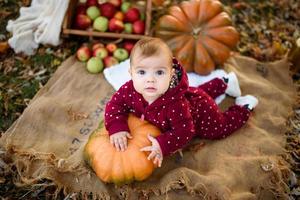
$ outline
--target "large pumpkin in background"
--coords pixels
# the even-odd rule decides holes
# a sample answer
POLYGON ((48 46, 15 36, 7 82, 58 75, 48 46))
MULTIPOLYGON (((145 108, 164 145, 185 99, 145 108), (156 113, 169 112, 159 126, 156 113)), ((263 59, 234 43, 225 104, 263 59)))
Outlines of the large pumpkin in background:
POLYGON ((135 180, 140 181, 144 180, 151 175, 155 167, 152 161, 147 159, 148 153, 140 151, 141 148, 152 144, 148 139, 146 135, 150 134, 155 137, 159 135, 160 131, 155 126, 132 115, 129 115, 128 124, 133 139, 128 139, 128 148, 123 152, 118 152, 112 144, 110 143, 108 133, 103 127, 94 132, 90 137, 85 147, 84 152, 85 159, 95 172, 100 179, 105 182, 118 184, 129 183, 135 180))
POLYGON ((204 75, 209 74, 216 66, 224 63, 230 55, 231 48, 235 47, 239 39, 239 35, 235 28, 231 25, 231 21, 229 15, 223 11, 221 3, 217 0, 191 0, 182 2, 178 5, 175 5, 170 7, 167 14, 162 16, 158 21, 155 30, 155 36, 161 38, 166 42, 173 52, 174 55, 180 62, 187 71, 194 71, 199 74, 204 75))

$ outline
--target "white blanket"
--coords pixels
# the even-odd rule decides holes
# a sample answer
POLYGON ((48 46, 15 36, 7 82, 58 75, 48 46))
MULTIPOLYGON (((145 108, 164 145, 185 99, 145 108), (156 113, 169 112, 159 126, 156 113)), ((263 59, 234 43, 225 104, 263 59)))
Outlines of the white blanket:
POLYGON ((22 52, 28 55, 33 55, 40 44, 45 44, 58 45, 60 41, 59 38, 62 22, 70 0, 32 0, 31 7, 22 7, 20 10, 20 15, 18 19, 14 20, 9 20, 6 29, 12 33, 12 37, 8 41, 9 45, 13 48, 16 53, 22 52))
MULTIPOLYGON (((106 79, 112 86, 115 90, 118 90, 123 84, 131 79, 128 71, 130 66, 130 62, 129 59, 128 59, 118 64, 104 69, 104 75, 106 79)), ((188 73, 187 74, 190 86, 198 86, 204 83, 217 77, 220 78, 224 77, 227 73, 223 70, 221 69, 220 69, 212 71, 209 75, 205 76, 202 76, 192 72, 188 73)), ((216 103, 219 104, 225 98, 225 94, 224 94, 215 99, 216 103)))

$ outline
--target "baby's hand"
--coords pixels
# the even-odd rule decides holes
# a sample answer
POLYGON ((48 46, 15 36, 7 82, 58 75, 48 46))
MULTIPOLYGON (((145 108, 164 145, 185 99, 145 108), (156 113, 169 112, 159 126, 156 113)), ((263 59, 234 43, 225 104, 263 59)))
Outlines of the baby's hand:
POLYGON ((159 144, 155 138, 150 135, 148 135, 148 139, 151 141, 152 145, 153 146, 148 146, 141 149, 139 150, 144 151, 151 151, 151 152, 148 157, 148 160, 152 160, 150 159, 154 158, 153 163, 158 165, 158 167, 161 167, 163 159, 163 157, 161 149, 159 144))
POLYGON ((119 151, 125 151, 127 148, 127 138, 132 139, 132 136, 126 131, 123 131, 115 133, 114 134, 110 136, 110 143, 114 145, 118 152, 119 151))

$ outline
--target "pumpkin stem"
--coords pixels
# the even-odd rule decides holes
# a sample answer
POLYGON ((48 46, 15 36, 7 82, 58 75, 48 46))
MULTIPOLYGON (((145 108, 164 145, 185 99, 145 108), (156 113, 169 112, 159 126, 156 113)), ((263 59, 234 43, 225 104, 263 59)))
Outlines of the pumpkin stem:
POLYGON ((202 30, 202 28, 200 27, 195 28, 193 29, 193 33, 192 34, 195 39, 198 39, 199 34, 202 30))

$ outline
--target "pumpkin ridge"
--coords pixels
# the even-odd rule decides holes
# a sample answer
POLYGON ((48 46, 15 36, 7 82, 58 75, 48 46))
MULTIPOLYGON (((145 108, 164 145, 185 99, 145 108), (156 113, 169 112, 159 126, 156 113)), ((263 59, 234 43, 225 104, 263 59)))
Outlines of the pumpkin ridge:
POLYGON ((172 31, 177 30, 181 30, 182 32, 186 32, 190 31, 191 27, 186 26, 186 25, 187 24, 183 23, 175 17, 171 15, 164 15, 158 20, 157 25, 159 27, 166 30, 170 30, 172 31), (168 23, 161 23, 161 21, 165 21, 168 23))
POLYGON ((199 65, 202 67, 196 69, 195 71, 200 74, 205 74, 205 75, 210 73, 210 71, 214 69, 214 67, 215 63, 213 61, 211 56, 204 46, 203 47, 202 40, 198 38, 197 43, 195 46, 195 61, 194 65, 199 65))
POLYGON ((186 24, 188 22, 191 28, 193 28, 193 25, 189 22, 188 21, 188 17, 180 6, 171 6, 168 11, 169 13, 169 15, 176 17, 174 18, 179 18, 177 19, 183 23, 181 24, 186 24), (180 12, 178 11, 180 10, 181 13, 181 16, 182 14, 185 18, 184 20, 180 18, 180 17, 179 13, 177 13, 173 15, 174 12, 180 12), (173 9, 180 9, 179 10, 178 10, 177 11, 173 9))
POLYGON ((111 176, 113 180, 114 183, 118 185, 120 185, 124 179, 124 173, 122 171, 122 158, 120 154, 123 152, 118 152, 117 150, 114 154, 113 165, 112 164, 111 176))
POLYGON ((124 182, 127 183, 131 182, 132 180, 133 179, 129 177, 134 177, 134 173, 132 167, 130 166, 132 166, 127 159, 126 161, 125 159, 130 156, 129 153, 130 155, 131 151, 128 147, 127 151, 124 152, 128 155, 124 156, 120 157, 122 158, 123 166, 127 166, 127 171, 125 168, 124 172, 125 178, 124 182), (129 174, 127 177, 126 172, 130 172, 127 174, 129 174))
MULTIPOLYGON (((110 143, 106 142, 103 138, 98 138, 98 142, 97 143, 100 141, 101 143, 99 144, 102 144, 102 148, 101 148, 97 148, 99 146, 94 147, 96 148, 96 151, 92 157, 92 163, 93 163, 92 167, 98 176, 102 176, 106 177, 104 179, 105 181, 109 180, 112 176, 110 172, 109 174, 110 169, 109 165, 110 166, 113 160, 113 157, 115 156, 109 156, 108 152, 110 151, 108 150, 114 150, 110 143), (97 163, 102 160, 103 160, 107 161, 100 166, 94 164, 97 163), (108 146, 106 147, 108 148, 103 148, 103 147, 108 146)), ((110 154, 114 155, 114 152, 110 154)))
POLYGON ((206 48, 211 57, 213 58, 216 64, 220 64, 224 63, 227 58, 228 58, 230 54, 230 50, 223 44, 219 42, 214 40, 211 37, 207 36, 203 36, 207 38, 205 40, 204 39, 202 44, 206 47, 206 48))
POLYGON ((225 26, 229 26, 232 25, 232 22, 229 16, 226 12, 222 12, 218 14, 212 18, 205 24, 203 28, 206 30, 213 28, 225 26))
POLYGON ((229 46, 229 47, 233 48, 238 41, 239 39, 239 35, 237 31, 231 26, 224 26, 220 27, 217 27, 207 30, 207 36, 221 43, 225 46, 229 46))
MULTIPOLYGON (((200 5, 198 4, 201 2, 197 1, 182 1, 180 5, 180 9, 181 9, 186 18, 187 19, 189 19, 184 23, 188 23, 187 22, 191 25, 192 29, 196 29, 198 25, 197 21, 198 17, 199 10, 200 5), (193 17, 188 15, 185 10, 185 8, 190 6, 193 8, 196 6, 194 5, 189 5, 194 3, 198 5, 196 5, 197 7, 196 12, 198 12, 196 15, 195 19, 193 19, 193 17), (187 7, 184 8, 184 6, 185 6, 187 7)), ((193 13, 193 11, 191 11, 188 9, 191 12, 189 13, 193 13)))
POLYGON ((205 23, 211 19, 223 10, 221 2, 218 0, 202 0, 200 1, 198 17, 199 25, 201 25, 204 23, 205 23))
POLYGON ((192 66, 193 60, 194 60, 193 55, 191 55, 189 54, 191 50, 191 45, 194 46, 195 40, 192 36, 189 36, 188 39, 188 41, 185 41, 185 45, 184 43, 181 48, 177 51, 176 56, 180 61, 180 63, 184 66, 187 71, 191 71, 193 70, 185 67, 187 66, 192 66))

